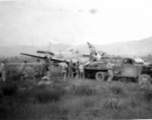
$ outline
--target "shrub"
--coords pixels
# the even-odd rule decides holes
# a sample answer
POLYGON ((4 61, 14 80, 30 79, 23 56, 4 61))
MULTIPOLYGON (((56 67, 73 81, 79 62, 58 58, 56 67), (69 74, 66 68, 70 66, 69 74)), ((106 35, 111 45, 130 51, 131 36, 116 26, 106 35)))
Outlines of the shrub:
POLYGON ((1 90, 4 96, 5 95, 12 95, 16 93, 17 93, 18 89, 17 85, 13 83, 6 83, 8 82, 4 83, 1 85, 1 90))
POLYGON ((3 95, 3 93, 1 89, 0 90, 0 100, 3 95))
POLYGON ((46 103, 54 101, 56 102, 56 101, 60 100, 61 96, 64 94, 64 90, 62 89, 53 89, 47 86, 39 86, 37 87, 32 90, 31 91, 32 98, 33 96, 37 102, 42 103, 46 103))
POLYGON ((108 98, 110 99, 106 99, 104 103, 104 107, 112 109, 116 109, 120 110, 123 106, 122 102, 118 99, 116 98, 108 98))
POLYGON ((36 100, 41 103, 47 103, 45 102, 55 101, 59 100, 60 97, 59 97, 58 93, 54 92, 55 91, 51 91, 43 90, 45 91, 40 91, 37 93, 35 95, 36 100))
POLYGON ((144 99, 148 101, 152 101, 152 90, 150 89, 145 89, 144 92, 144 99))
POLYGON ((7 74, 7 79, 13 81, 19 80, 18 71, 16 67, 10 66, 12 67, 9 67, 7 74))
POLYGON ((131 106, 129 107, 134 108, 138 106, 138 103, 141 101, 139 101, 133 97, 128 100, 129 102, 129 105, 127 106, 131 106), (130 100, 131 101, 129 101, 129 100, 130 100))
POLYGON ((121 95, 125 93, 125 90, 121 87, 117 85, 115 86, 110 87, 110 89, 113 93, 114 94, 121 94, 121 95))
POLYGON ((152 89, 150 88, 140 88, 139 91, 137 91, 135 95, 138 101, 139 100, 145 102, 145 103, 150 102, 152 101, 152 89))
POLYGON ((92 88, 88 85, 80 85, 82 86, 75 87, 74 92, 75 95, 93 95, 96 91, 96 90, 92 88))
POLYGON ((91 96, 89 97, 85 97, 84 101, 83 99, 83 104, 85 108, 92 108, 97 101, 95 97, 97 96, 91 96))
POLYGON ((80 113, 87 111, 85 110, 89 110, 93 108, 94 108, 95 104, 100 100, 95 97, 97 96, 72 96, 71 98, 71 95, 69 99, 69 97, 67 98, 63 97, 66 99, 61 99, 64 101, 61 103, 65 102, 63 103, 65 104, 61 104, 61 108, 63 108, 66 112, 67 110, 69 114, 82 114, 80 113))

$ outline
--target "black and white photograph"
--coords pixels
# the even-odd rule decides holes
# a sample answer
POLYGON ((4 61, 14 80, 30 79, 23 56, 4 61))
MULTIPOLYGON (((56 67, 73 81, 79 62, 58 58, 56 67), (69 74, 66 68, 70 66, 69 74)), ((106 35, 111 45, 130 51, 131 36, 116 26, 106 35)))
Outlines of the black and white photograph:
POLYGON ((0 0, 0 120, 105 120, 128 119, 134 120, 141 119, 152 119, 152 0, 0 0))

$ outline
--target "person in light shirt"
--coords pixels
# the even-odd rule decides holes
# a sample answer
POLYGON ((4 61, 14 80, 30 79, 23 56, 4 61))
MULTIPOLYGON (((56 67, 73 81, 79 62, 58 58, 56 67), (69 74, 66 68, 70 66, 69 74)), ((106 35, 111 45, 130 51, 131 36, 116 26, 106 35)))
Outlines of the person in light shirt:
POLYGON ((2 61, 1 65, 0 66, 0 72, 2 81, 5 82, 6 80, 6 65, 5 61, 2 61))
POLYGON ((79 68, 80 75, 80 79, 84 79, 84 67, 82 63, 80 63, 79 68))
POLYGON ((68 66, 66 62, 63 62, 59 63, 59 66, 61 69, 63 80, 66 80, 67 72, 67 70, 68 66))
POLYGON ((101 55, 99 54, 97 54, 95 58, 96 58, 96 61, 100 61, 101 59, 101 55))
POLYGON ((90 51, 90 62, 93 62, 95 59, 96 54, 97 54, 94 46, 92 45, 88 42, 88 44, 90 51))
POLYGON ((23 60, 25 61, 21 64, 19 75, 20 75, 20 80, 26 79, 28 77, 26 69, 27 65, 27 60, 23 60))
POLYGON ((113 78, 114 74, 113 76, 113 71, 114 63, 113 65, 112 60, 111 58, 108 62, 106 68, 107 66, 108 72, 108 82, 111 82, 113 78))

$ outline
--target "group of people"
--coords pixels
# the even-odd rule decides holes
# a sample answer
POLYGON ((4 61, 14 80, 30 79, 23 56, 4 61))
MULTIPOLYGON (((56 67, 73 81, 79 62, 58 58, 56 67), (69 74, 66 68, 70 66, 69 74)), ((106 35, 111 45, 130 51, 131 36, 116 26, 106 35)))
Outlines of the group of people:
MULTIPOLYGON (((33 63, 34 73, 34 74, 36 81, 41 81, 39 80, 44 78, 43 77, 47 78, 49 80, 51 75, 50 74, 49 69, 50 61, 47 60, 47 59, 43 62, 40 61, 40 59, 37 59, 37 61, 34 65, 33 63)), ((19 67, 18 72, 16 75, 18 78, 18 79, 23 80, 28 79, 29 75, 28 77, 28 70, 26 69, 28 65, 27 62, 28 64, 27 60, 23 60, 23 61, 19 67)), ((5 82, 6 80, 7 72, 6 68, 7 70, 6 60, 5 60, 1 62, 0 65, 0 81, 1 81, 5 82)))
MULTIPOLYGON (((69 78, 77 78, 84 79, 84 68, 83 64, 79 62, 79 61, 75 63, 71 60, 67 64, 66 60, 65 62, 61 62, 58 64, 60 69, 61 69, 63 80, 66 80, 67 76, 69 78)), ((47 59, 45 59, 42 63, 39 58, 38 60, 37 58, 37 62, 33 64, 34 75, 37 82, 38 81, 39 81, 43 79, 47 79, 49 82, 51 75, 50 69, 51 63, 51 61, 47 59)), ((23 80, 28 79, 29 75, 28 77, 28 70, 26 69, 28 65, 28 61, 27 60, 23 60, 23 64, 22 62, 19 68, 18 74, 18 78, 22 81, 23 80)), ((4 61, 2 61, 0 65, 0 80, 5 82, 6 80, 6 62, 4 61)))
POLYGON ((83 64, 78 61, 76 63, 72 62, 72 61, 71 59, 69 63, 63 62, 59 63, 59 67, 61 68, 62 72, 63 79, 64 81, 67 77, 72 78, 77 78, 84 79, 84 68, 83 64))
MULTIPOLYGON (((84 68, 83 64, 78 61, 77 63, 73 63, 71 59, 69 63, 65 62, 67 61, 61 62, 58 64, 60 69, 61 69, 62 75, 63 80, 66 80, 67 77, 72 78, 77 78, 84 79, 84 68)), ((49 82, 51 75, 50 67, 51 65, 51 61, 47 59, 44 60, 44 62, 41 62, 40 59, 37 59, 37 61, 34 66, 35 77, 36 81, 40 81, 42 79, 47 79, 49 82)), ((25 69, 26 65, 27 67, 27 62, 26 60, 22 63, 24 64, 21 64, 20 74, 21 80, 27 77, 27 73, 25 69)))

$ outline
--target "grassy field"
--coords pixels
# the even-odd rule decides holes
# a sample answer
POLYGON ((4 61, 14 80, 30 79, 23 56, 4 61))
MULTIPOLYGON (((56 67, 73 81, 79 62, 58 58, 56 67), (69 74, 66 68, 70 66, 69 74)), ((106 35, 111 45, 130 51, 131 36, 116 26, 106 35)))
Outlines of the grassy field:
POLYGON ((3 120, 7 119, 8 120, 14 120, 18 119, 25 120, 82 120, 90 120, 113 119, 148 119, 152 118, 152 88, 142 88, 136 83, 124 83, 116 81, 110 84, 105 81, 101 81, 101 82, 93 80, 68 79, 65 81, 62 80, 60 76, 55 75, 51 78, 54 84, 53 88, 48 86, 37 86, 37 84, 34 80, 20 81, 9 81, 9 80, 5 83, 0 82, 0 119, 3 120))

